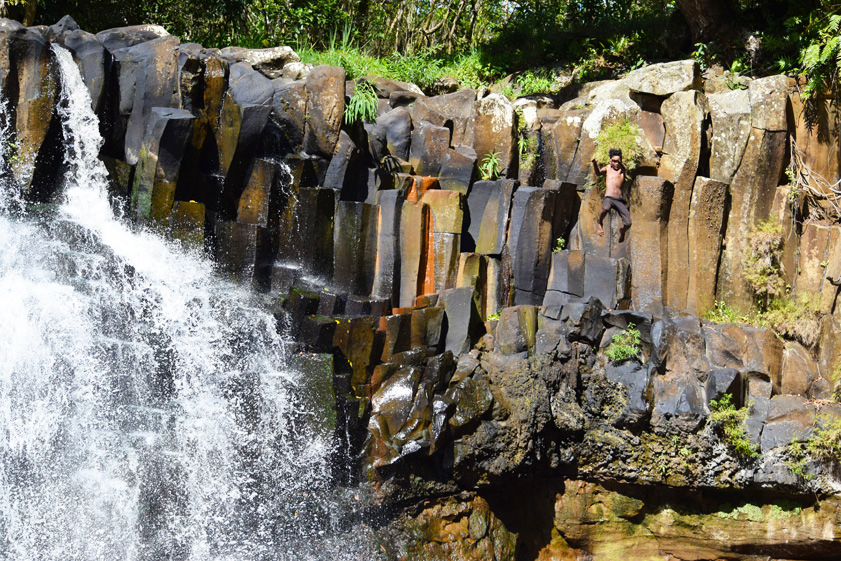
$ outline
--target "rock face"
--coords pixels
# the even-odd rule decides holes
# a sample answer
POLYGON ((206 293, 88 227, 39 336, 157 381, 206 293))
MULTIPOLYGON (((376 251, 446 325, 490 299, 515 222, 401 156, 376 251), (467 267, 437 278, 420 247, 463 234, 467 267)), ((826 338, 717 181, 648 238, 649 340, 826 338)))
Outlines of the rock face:
MULTIPOLYGON (((9 106, 9 131, 17 153, 1 169, 31 201, 51 200, 63 153, 56 103, 59 85, 49 41, 63 44, 75 57, 101 123, 113 193, 128 199, 129 217, 214 255, 222 273, 267 294, 288 337, 317 359, 311 367, 319 401, 330 401, 319 429, 336 436, 353 479, 368 481, 376 507, 395 515, 380 530, 393 558, 494 559, 615 559, 629 551, 640 558, 832 558, 838 545, 837 473, 813 439, 837 428, 836 372, 841 361, 838 295, 841 276, 841 227, 827 200, 803 200, 782 170, 793 153, 805 181, 839 179, 837 135, 822 136, 806 126, 803 105, 785 76, 754 79, 746 90, 704 94, 696 62, 681 61, 640 68, 622 79, 587 85, 568 103, 478 95, 471 89, 428 97, 414 85, 370 77, 378 96, 377 123, 344 122, 347 83, 344 68, 304 65, 290 48, 211 50, 181 42, 154 25, 85 33, 68 18, 49 28, 28 28, 0 19, 0 89, 9 106), (793 297, 814 299, 779 337, 770 328, 712 322, 700 318, 722 303, 745 313, 757 303, 743 275, 750 235, 760 221, 774 217, 784 224, 781 274, 793 297), (624 242, 617 238, 618 216, 607 216, 604 237, 594 233, 602 202, 590 165, 602 128, 621 119, 637 124, 642 162, 625 188, 633 223, 624 242), (713 417, 728 394, 745 440, 732 440, 713 417)), ((827 131, 836 131, 833 106, 827 102, 827 131)))

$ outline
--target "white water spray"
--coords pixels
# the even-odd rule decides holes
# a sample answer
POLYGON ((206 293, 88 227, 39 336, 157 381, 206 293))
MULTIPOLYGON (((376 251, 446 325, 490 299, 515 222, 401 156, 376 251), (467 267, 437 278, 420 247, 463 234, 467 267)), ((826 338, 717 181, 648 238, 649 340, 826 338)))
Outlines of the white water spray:
POLYGON ((283 341, 276 334, 273 317, 260 310, 248 292, 216 278, 211 264, 145 232, 136 233, 114 217, 107 202, 105 168, 96 156, 102 144, 88 95, 70 54, 54 45, 62 76, 61 113, 66 147, 65 200, 57 214, 12 221, 0 208, 0 407, 0 558, 8 561, 176 559, 205 560, 366 559, 366 547, 345 537, 330 539, 340 507, 329 485, 330 436, 313 432, 307 421, 311 413, 297 373, 287 370, 283 341))

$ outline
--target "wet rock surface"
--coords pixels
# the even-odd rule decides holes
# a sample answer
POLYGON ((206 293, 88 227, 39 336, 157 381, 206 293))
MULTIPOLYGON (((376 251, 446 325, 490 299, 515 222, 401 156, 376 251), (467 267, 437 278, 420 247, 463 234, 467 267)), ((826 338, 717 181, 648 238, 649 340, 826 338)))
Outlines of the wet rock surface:
POLYGON ((325 413, 319 429, 334 434, 344 462, 340 483, 370 482, 370 513, 389 513, 379 525, 393 559, 615 559, 632 550, 639 557, 690 559, 827 559, 838 549, 837 463, 818 449, 841 417, 834 374, 841 359, 837 278, 841 273, 839 226, 815 222, 784 184, 789 134, 806 150, 803 158, 836 180, 838 170, 827 157, 838 145, 804 126, 800 99, 783 76, 752 80, 748 90, 705 94, 694 60, 648 66, 617 80, 587 86, 565 105, 462 90, 428 97, 414 85, 370 77, 379 97, 377 123, 345 122, 345 102, 353 90, 342 68, 303 65, 291 49, 207 49, 180 41, 154 25, 85 33, 71 19, 37 31, 3 19, 0 23, 0 87, 10 106, 9 129, 18 150, 8 172, 28 201, 50 200, 58 194, 45 188, 61 171, 61 135, 56 116, 59 86, 49 41, 65 45, 79 65, 106 140, 103 152, 114 190, 133 219, 214 256, 222 273, 265 294, 283 330, 312 365, 313 397, 325 413), (784 274, 794 294, 816 297, 819 316, 801 339, 782 341, 771 328, 701 320, 722 301, 745 312, 755 301, 741 271, 752 228, 771 215, 796 220, 786 231, 784 274), (624 118, 638 125, 642 163, 627 195, 634 224, 625 242, 617 241, 618 217, 608 217, 601 238, 593 225, 602 205, 590 162, 601 129, 624 118), (741 448, 713 417, 726 395, 744 418, 741 448), (638 330, 634 353, 611 359, 613 341, 638 330), (479 168, 492 153, 499 163, 496 176, 480 180, 479 168), (540 149, 520 154, 515 142, 520 132, 540 149))

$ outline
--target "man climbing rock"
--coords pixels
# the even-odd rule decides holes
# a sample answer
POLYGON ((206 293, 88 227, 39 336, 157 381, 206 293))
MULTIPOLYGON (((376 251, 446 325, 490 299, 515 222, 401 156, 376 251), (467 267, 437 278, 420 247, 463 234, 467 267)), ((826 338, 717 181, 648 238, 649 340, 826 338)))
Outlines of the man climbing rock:
POLYGON ((597 223, 597 233, 600 237, 604 234, 603 221, 611 208, 615 209, 622 218, 623 224, 619 232, 619 242, 624 241, 625 234, 631 226, 631 219, 627 202, 622 196, 621 189, 626 177, 626 169, 622 163, 622 152, 618 149, 611 149, 609 153, 610 161, 608 165, 600 169, 595 158, 591 159, 596 176, 606 175, 605 182, 606 188, 601 211, 597 223))

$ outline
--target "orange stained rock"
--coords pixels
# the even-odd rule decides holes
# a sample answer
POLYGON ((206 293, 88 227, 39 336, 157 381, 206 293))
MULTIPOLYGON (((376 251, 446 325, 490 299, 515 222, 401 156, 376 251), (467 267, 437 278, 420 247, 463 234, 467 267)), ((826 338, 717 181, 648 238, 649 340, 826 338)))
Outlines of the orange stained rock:
POLYGON ((421 285, 421 295, 436 293, 435 278, 435 262, 434 239, 434 219, 431 212, 429 212, 429 217, 426 223, 426 231, 425 236, 426 242, 421 260, 420 274, 424 276, 421 285))
POLYGON ((440 185, 437 178, 425 176, 414 176, 414 180, 408 192, 406 200, 418 202, 429 189, 440 189, 440 185))

